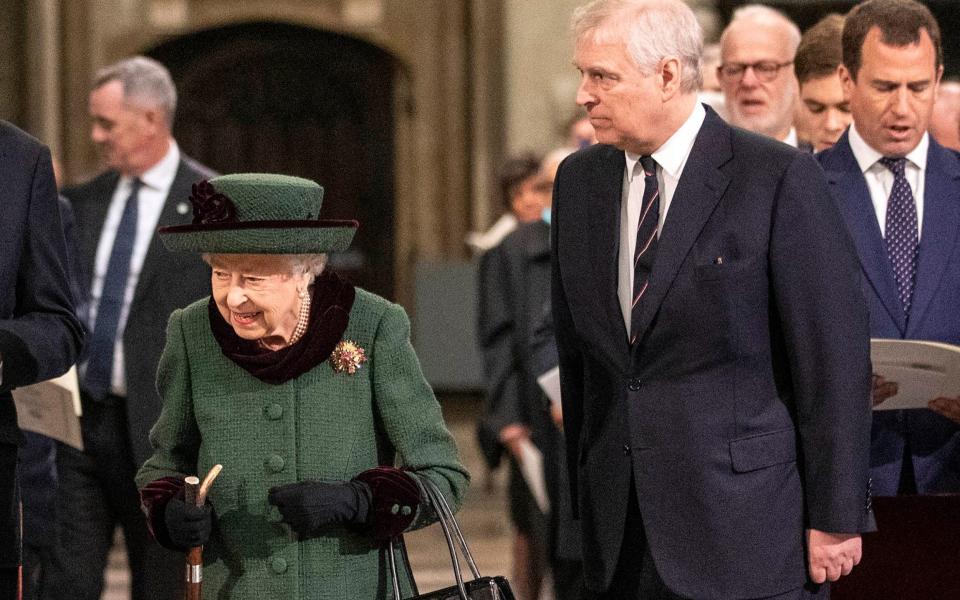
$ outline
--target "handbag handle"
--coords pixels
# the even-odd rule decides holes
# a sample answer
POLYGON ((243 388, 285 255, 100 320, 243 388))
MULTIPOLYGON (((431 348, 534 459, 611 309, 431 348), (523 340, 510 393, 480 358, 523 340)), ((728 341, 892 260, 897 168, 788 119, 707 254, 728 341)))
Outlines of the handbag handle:
MULTIPOLYGON (((450 555, 458 590, 461 600, 470 600, 463 580, 454 537, 455 536, 471 571, 475 579, 479 579, 481 576, 454 515, 441 491, 430 479, 413 476, 415 480, 429 502, 433 507, 445 537, 450 555)), ((395 600, 402 600, 400 589, 395 557, 395 547, 392 537, 388 546, 390 567, 395 600)), ((409 573, 411 579, 413 578, 411 569, 409 573)))
POLYGON ((431 490, 435 497, 435 499, 447 516, 448 524, 452 526, 453 531, 459 543, 463 555, 467 562, 472 574, 475 579, 481 578, 480 572, 460 528, 457 520, 446 499, 440 491, 436 484, 429 480, 425 480, 425 486, 431 490))

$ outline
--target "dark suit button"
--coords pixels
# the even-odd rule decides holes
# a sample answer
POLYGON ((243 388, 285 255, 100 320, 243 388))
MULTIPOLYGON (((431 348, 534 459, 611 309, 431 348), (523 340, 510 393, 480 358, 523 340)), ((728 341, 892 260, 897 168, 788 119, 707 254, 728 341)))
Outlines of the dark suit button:
POLYGON ((631 453, 631 449, 630 445, 626 444, 624 444, 622 448, 623 454, 628 457, 631 453))
POLYGON ((641 387, 640 380, 635 378, 629 380, 628 385, 628 389, 631 391, 639 391, 641 387))

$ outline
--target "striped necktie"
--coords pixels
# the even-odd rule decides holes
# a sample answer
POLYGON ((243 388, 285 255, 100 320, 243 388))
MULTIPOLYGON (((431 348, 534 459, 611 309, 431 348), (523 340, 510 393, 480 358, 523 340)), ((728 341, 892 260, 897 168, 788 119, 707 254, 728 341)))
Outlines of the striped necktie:
POLYGON ((659 217, 659 192, 656 171, 656 162, 649 156, 642 156, 637 164, 642 167, 644 176, 644 190, 641 203, 641 211, 638 225, 634 258, 634 276, 631 319, 630 345, 636 343, 642 305, 641 301, 648 287, 649 277, 656 252, 659 217))

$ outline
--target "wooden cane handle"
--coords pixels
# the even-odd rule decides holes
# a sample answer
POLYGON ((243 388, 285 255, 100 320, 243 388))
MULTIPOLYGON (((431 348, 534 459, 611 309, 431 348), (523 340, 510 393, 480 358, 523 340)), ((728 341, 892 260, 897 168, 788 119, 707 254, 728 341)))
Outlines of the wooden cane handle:
POLYGON ((184 499, 188 505, 195 505, 197 504, 200 481, 198 477, 194 476, 189 476, 184 479, 185 486, 184 491, 185 496, 184 499))
POLYGON ((198 506, 201 506, 205 503, 208 492, 217 476, 219 475, 223 468, 221 464, 215 464, 206 475, 199 487, 198 494, 196 501, 198 506))

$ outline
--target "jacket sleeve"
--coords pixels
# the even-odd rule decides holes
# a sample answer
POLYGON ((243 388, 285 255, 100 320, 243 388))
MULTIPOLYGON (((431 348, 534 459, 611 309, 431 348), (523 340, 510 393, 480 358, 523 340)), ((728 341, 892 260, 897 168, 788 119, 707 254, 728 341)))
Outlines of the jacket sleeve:
POLYGON ((500 430, 511 424, 526 422, 519 396, 520 379, 518 362, 516 354, 518 326, 513 316, 516 312, 513 306, 516 296, 510 285, 511 279, 508 263, 501 244, 482 255, 479 268, 478 297, 478 337, 483 360, 486 400, 482 424, 497 440, 500 430))
MULTIPOLYGON (((18 151, 32 152, 25 176, 29 178, 27 203, 19 237, 19 256, 15 284, 16 301, 13 312, 0 318, 0 353, 4 359, 0 392, 63 375, 76 361, 82 344, 83 328, 76 315, 66 269, 66 251, 49 151, 41 145, 23 143, 18 151)), ((13 210, 7 212, 7 218, 15 218, 19 211, 13 210)))
POLYGON ((186 340, 181 324, 181 309, 172 313, 168 322, 165 345, 160 359, 157 376, 157 387, 163 402, 160 414, 148 437, 154 452, 137 473, 136 482, 141 489, 153 482, 166 477, 183 478, 196 472, 200 435, 195 418, 191 393, 191 382, 186 347, 186 340))
MULTIPOLYGON (((439 404, 424 377, 410 340, 410 324, 405 312, 397 305, 390 305, 381 318, 375 336, 370 363, 374 402, 387 436, 399 455, 399 466, 415 475, 428 478, 438 486, 454 510, 458 510, 468 486, 469 474, 460 461, 454 441, 445 424, 439 404)), ((417 510, 409 529, 420 528, 436 520, 433 512, 417 510)))
POLYGON ((871 418, 871 371, 869 349, 869 317, 861 289, 861 273, 853 245, 837 210, 832 203, 824 175, 812 157, 799 153, 785 172, 774 208, 769 260, 775 306, 785 346, 797 414, 808 521, 808 527, 835 533, 868 531, 875 528, 867 499, 871 418))
POLYGON ((578 463, 580 452, 579 445, 583 420, 584 388, 583 359, 575 331, 563 283, 563 266, 559 258, 559 246, 564 234, 561 230, 564 214, 561 204, 562 194, 561 186, 565 170, 563 162, 558 170, 554 188, 551 227, 551 295, 553 322, 560 373, 562 409, 572 512, 574 518, 579 518, 578 491, 579 480, 578 463))

